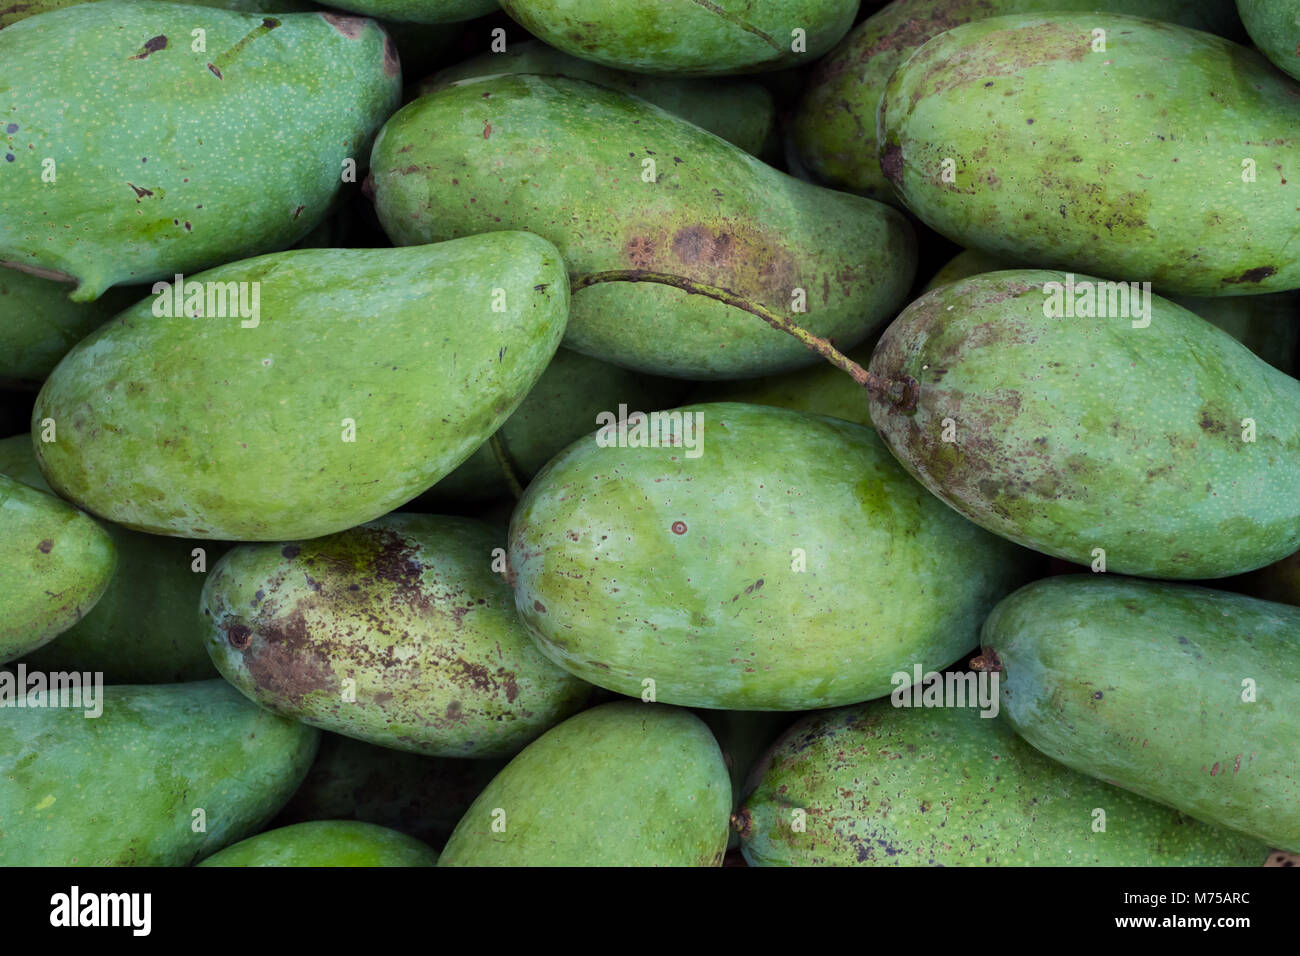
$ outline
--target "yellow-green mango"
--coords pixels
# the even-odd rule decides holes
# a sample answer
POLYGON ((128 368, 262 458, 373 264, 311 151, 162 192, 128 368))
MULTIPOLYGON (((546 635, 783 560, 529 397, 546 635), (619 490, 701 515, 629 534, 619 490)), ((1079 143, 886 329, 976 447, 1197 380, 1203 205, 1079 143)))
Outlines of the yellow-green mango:
POLYGON ((354 181, 375 130, 399 103, 400 72, 395 52, 384 33, 371 21, 326 13, 262 15, 153 0, 106 0, 57 9, 0 30, 0 62, 5 62, 5 100, 0 106, 0 263, 76 284, 73 301, 94 301, 111 285, 167 278, 291 245, 323 219, 347 178, 354 181))
POLYGON ((533 235, 502 232, 406 249, 298 250, 232 263, 185 280, 208 293, 234 288, 251 308, 198 318, 154 314, 172 300, 167 289, 125 311, 73 349, 46 382, 35 403, 33 429, 53 421, 56 440, 36 445, 42 469, 52 488, 88 510, 131 529, 177 536, 258 541, 317 537, 370 521, 419 494, 462 462, 503 423, 541 375, 563 336, 568 306, 567 276, 555 247, 533 235))
POLYGON ((214 854, 197 865, 203 867, 409 867, 435 866, 438 854, 420 841, 391 829, 368 823, 346 820, 307 822, 271 830, 245 839, 214 854))
MULTIPOLYGON (((902 306, 915 270, 915 238, 905 217, 883 204, 804 183, 777 171, 732 145, 643 100, 565 76, 507 75, 459 81, 408 104, 383 127, 372 154, 373 193, 379 218, 395 244, 406 245, 501 229, 525 229, 552 240, 561 251, 572 275, 618 270, 659 272, 726 289, 749 301, 795 317, 801 325, 847 349, 861 341, 902 306)), ((566 347, 639 371, 695 379, 738 378, 793 369, 818 361, 801 343, 740 308, 660 283, 619 281, 575 291, 566 347)))

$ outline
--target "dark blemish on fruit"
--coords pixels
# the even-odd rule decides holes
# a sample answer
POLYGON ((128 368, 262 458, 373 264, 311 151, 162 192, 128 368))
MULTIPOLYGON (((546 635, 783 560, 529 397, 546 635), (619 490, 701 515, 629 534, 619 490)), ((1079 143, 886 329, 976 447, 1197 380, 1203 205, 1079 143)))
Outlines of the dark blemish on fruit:
POLYGON ((10 153, 6 153, 5 157, 7 162, 11 162, 11 163, 15 161, 15 156, 10 153))
POLYGON ((296 558, 300 553, 300 548, 293 545, 285 545, 281 552, 284 558, 291 559, 296 558))
POLYGON ((1248 270, 1237 277, 1221 280, 1227 284, 1258 283, 1275 274, 1278 270, 1273 266, 1263 266, 1248 270))
POLYGON ((227 639, 231 646, 237 649, 242 649, 247 647, 251 640, 251 629, 242 624, 237 624, 229 628, 227 635, 227 639))
POLYGON ((901 147, 897 144, 890 144, 881 155, 881 168, 886 178, 900 187, 902 183, 902 168, 901 147))
POLYGON ((1093 694, 1092 697, 1097 700, 1103 699, 1103 693, 1099 691, 1093 694))
POLYGON ((141 49, 139 53, 129 58, 133 60, 141 60, 146 58, 151 54, 168 47, 168 40, 166 36, 162 35, 158 35, 147 40, 141 49))
POLYGON ((54 542, 50 539, 46 539, 41 541, 38 546, 38 550, 45 554, 49 554, 53 550, 54 542))
POLYGON ((492 132, 492 128, 490 122, 484 120, 483 138, 486 140, 490 138, 492 132))
POLYGON ((344 36, 354 40, 359 37, 368 21, 362 18, 331 13, 321 13, 320 16, 329 23, 344 36))
POLYGON ((137 194, 137 201, 146 196, 152 196, 154 195, 153 191, 143 187, 138 187, 133 184, 128 182, 127 185, 137 194))
POLYGON ((281 25, 281 21, 274 18, 267 17, 262 20, 262 25, 269 30, 274 29, 281 25))
POLYGON ((305 207, 301 205, 296 207, 292 215, 292 219, 297 219, 305 207))
POLYGON ((20 128, 18 124, 14 123, 9 123, 6 128, 6 132, 10 134, 16 133, 20 128))
POLYGON ((535 610, 539 613, 546 613, 546 608, 540 601, 535 599, 533 606, 535 610))
POLYGON ((685 523, 681 521, 677 521, 672 524, 671 529, 674 534, 681 535, 687 531, 687 527, 685 523))
POLYGON ((216 76, 219 80, 224 78, 221 72, 213 63, 208 63, 207 67, 212 74, 216 76))
POLYGON ((397 76, 400 72, 400 58, 394 42, 388 33, 384 30, 383 68, 386 76, 397 76))

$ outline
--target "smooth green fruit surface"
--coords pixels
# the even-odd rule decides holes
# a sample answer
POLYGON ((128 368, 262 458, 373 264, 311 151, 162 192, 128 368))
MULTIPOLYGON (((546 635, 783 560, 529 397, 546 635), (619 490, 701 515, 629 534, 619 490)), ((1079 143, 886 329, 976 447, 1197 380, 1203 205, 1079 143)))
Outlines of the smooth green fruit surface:
POLYGON ((851 27, 859 3, 855 0, 658 0, 652 4, 634 0, 501 0, 505 11, 534 35, 569 54, 609 66, 640 72, 703 75, 773 70, 810 63, 833 47, 851 27))
POLYGON ((103 687, 101 716, 87 719, 82 708, 7 707, 0 729, 0 866, 186 866, 260 829, 289 798, 311 763, 319 732, 251 705, 223 680, 170 685, 103 687))
MULTIPOLYGON (((395 244, 406 245, 501 229, 525 229, 554 241, 573 276, 612 270, 643 270, 668 274, 723 288, 786 316, 800 302, 799 324, 845 348, 858 343, 902 306, 915 270, 915 240, 909 223, 889 206, 797 181, 716 137, 640 99, 567 77, 516 75, 463 80, 410 103, 383 127, 372 155, 373 188, 378 216, 395 244)), ((812 365, 817 357, 796 340, 740 308, 658 283, 619 281, 576 290, 565 346, 604 360, 650 373, 702 379, 744 377, 812 365)))
POLYGON ((895 0, 863 21, 828 55, 818 62, 810 77, 803 98, 793 116, 791 136, 798 160, 821 182, 887 202, 899 202, 880 166, 876 146, 876 111, 886 84, 893 72, 927 41, 948 30, 974 20, 1015 13, 1079 10, 1104 10, 1165 20, 1234 37, 1242 32, 1230 0, 1064 0, 895 0))
POLYGON ((331 5, 339 9, 355 13, 394 21, 427 24, 457 23, 489 14, 499 9, 498 0, 343 0, 331 5))
MULTIPOLYGON (((980 275, 931 291, 909 306, 884 333, 871 361, 871 371, 885 380, 917 382, 901 404, 871 398, 871 416, 884 440, 912 476, 976 524, 1030 548, 1089 567, 1103 556, 1107 571, 1164 578, 1225 577, 1270 563, 1300 547, 1300 471, 1286 466, 1300 454, 1300 383, 1264 363, 1227 334, 1171 302, 1152 296, 1149 316, 1124 315, 1102 294, 1104 309, 1117 317, 1046 316, 1048 283, 1066 283, 1063 272, 1015 270, 980 275)), ((1101 281, 1076 275, 1075 283, 1101 281)))
POLYGON ((880 106, 877 126, 882 168, 910 210, 932 228, 964 246, 1043 266, 1154 284, 1161 294, 1238 295, 1300 288, 1300 245, 1290 241, 1296 229, 1295 183, 1300 180, 1300 87, 1251 50, 1210 34, 1169 24, 1109 14, 1062 14, 1000 17, 962 25, 929 41, 889 79, 880 106), (1094 30, 1105 30, 1105 50, 1098 49, 1094 30))
POLYGON ((999 604, 983 627, 983 657, 1001 670, 1001 717, 1038 750, 1069 767, 1174 807, 1198 819, 1239 830, 1285 850, 1300 851, 1300 761, 1296 723, 1300 710, 1300 608, 1194 586, 1080 575, 1050 578, 1026 586, 999 604))
POLYGON ((533 235, 495 233, 442 244, 403 249, 299 250, 232 263, 190 279, 211 291, 235 283, 260 295, 260 317, 157 317, 162 295, 129 309, 74 348, 49 378, 37 399, 33 422, 55 419, 58 441, 38 446, 41 467, 52 487, 89 510, 130 528, 161 534, 251 541, 308 538, 343 530, 380 516, 420 493, 458 465, 500 426, 537 381, 559 344, 567 318, 568 285, 555 247, 533 235))
POLYGON ((946 666, 975 644, 980 621, 997 600, 1023 580, 1027 554, 970 524, 908 478, 870 429, 849 422, 756 405, 717 403, 675 409, 658 447, 601 446, 593 435, 567 448, 538 475, 518 504, 510 527, 510 558, 517 609, 546 655, 590 682, 633 697, 650 686, 660 702, 719 709, 793 711, 859 701, 889 693, 895 672, 946 666), (688 421, 703 441, 689 447, 688 421))
POLYGON ((111 284, 166 278, 291 245, 324 218, 343 181, 346 163, 364 168, 369 138, 398 103, 400 80, 396 54, 374 22, 324 12, 267 16, 150 0, 108 0, 69 7, 21 21, 0 32, 0 61, 5 63, 6 98, 0 112, 0 166, 0 262, 77 284, 74 301, 96 300, 111 284), (191 30, 204 30, 206 52, 193 52, 191 30))
POLYGON ((723 138, 749 153, 757 155, 769 144, 776 122, 772 95, 765 87, 754 81, 718 79, 696 80, 651 76, 613 69, 563 53, 539 41, 511 44, 507 51, 485 53, 442 70, 419 85, 419 95, 426 95, 458 80, 488 75, 530 73, 567 76, 637 96, 723 138))
POLYGON ((436 865, 438 854, 416 839, 385 827, 356 821, 338 820, 307 822, 271 830, 246 839, 220 851, 197 865, 207 867, 414 867, 436 865))
POLYGON ((0 474, 0 663, 16 659, 53 639, 87 614, 103 594, 113 574, 117 557, 112 538, 92 519, 60 499, 0 474))
POLYGON ((1237 0, 1237 8, 1244 26, 1257 47, 1278 67, 1293 77, 1300 79, 1300 3, 1295 0, 1237 0))
POLYGON ((1269 847, 1253 838, 1198 822, 1138 796, 1077 773, 1037 752, 997 718, 982 717, 974 707, 901 708, 883 700, 806 716, 779 739, 755 773, 758 779, 737 818, 747 863, 762 866, 1260 866, 1269 847), (792 825, 802 818, 802 831, 792 825))
MULTIPOLYGON (((193 5, 262 14, 269 14, 309 11, 317 8, 307 0, 183 0, 183 2, 193 5)), ((0 29, 24 19, 54 10, 97 0, 21 0, 0 11, 0 29)), ((168 0, 168 2, 181 2, 181 0, 168 0)))
POLYGON ((381 747, 336 734, 324 733, 315 762, 291 800, 272 825, 284 825, 315 820, 355 819, 398 830, 436 848, 442 847, 470 804, 507 763, 504 759, 437 758, 381 747))
POLYGON ((719 866, 726 848, 731 799, 727 768, 713 734, 697 716, 673 707, 628 701, 611 703, 582 712, 547 732, 511 761, 472 804, 450 838, 440 857, 441 866, 719 866))
POLYGON ((468 519, 416 514, 392 514, 364 526, 310 541, 238 547, 220 561, 203 589, 202 610, 208 651, 220 672, 246 696, 273 711, 321 728, 380 745, 436 756, 484 757, 509 755, 582 706, 591 688, 539 654, 513 610, 511 590, 504 578, 503 534, 491 526, 468 519))

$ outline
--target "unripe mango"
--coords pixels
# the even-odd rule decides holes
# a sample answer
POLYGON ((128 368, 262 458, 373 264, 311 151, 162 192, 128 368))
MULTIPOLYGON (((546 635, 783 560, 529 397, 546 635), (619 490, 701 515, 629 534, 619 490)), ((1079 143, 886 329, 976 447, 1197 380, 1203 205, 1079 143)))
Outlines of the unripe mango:
POLYGON ((394 21, 427 24, 457 23, 489 14, 499 9, 498 0, 341 0, 330 5, 339 9, 394 21))
POLYGON ((223 680, 172 685, 113 685, 102 688, 102 715, 89 719, 81 709, 28 706, 7 708, 0 724, 0 866, 185 866, 260 829, 288 799, 311 764, 319 732, 251 705, 223 680))
POLYGON ((1195 586, 1082 575, 1042 579, 1010 595, 990 614, 982 633, 984 665, 1000 671, 1001 717, 1034 747, 1067 766, 1176 808, 1200 820, 1236 829, 1285 850, 1300 851, 1300 755, 1296 746, 1300 693, 1296 662, 1300 655, 1300 608, 1195 586))
POLYGON ((1292 241, 1297 223, 1295 183, 1300 180, 1300 87, 1256 53, 1222 38, 1171 24, 1110 14, 1063 13, 1001 17, 967 23, 932 39, 892 75, 881 100, 877 125, 882 168, 912 212, 937 231, 962 245, 1020 261, 1131 281, 1150 281, 1161 294, 1238 295, 1300 288, 1300 245, 1292 241))
POLYGON ((240 546, 222 559, 203 588, 202 609, 208 651, 220 672, 245 695, 273 712, 375 744, 434 756, 489 757, 510 755, 582 705, 591 688, 541 656, 513 611, 511 590, 504 578, 504 535, 488 525, 468 519, 416 514, 392 514, 369 524, 313 541, 240 546))
MULTIPOLYGON (((317 8, 308 0, 168 0, 168 2, 182 2, 194 5, 261 14, 271 14, 310 11, 317 8)), ((98 2, 98 0, 22 0, 0 11, 0 29, 30 17, 86 2, 98 2)))
POLYGON ((541 375, 563 336, 568 304, 567 276, 555 248, 535 235, 496 233, 440 244, 405 249, 297 250, 233 263, 185 280, 206 291, 209 311, 215 290, 238 289, 240 302, 258 307, 200 317, 157 315, 173 298, 167 290, 129 309, 74 348, 49 378, 37 399, 32 422, 54 419, 58 440, 37 445, 42 468, 53 489, 91 511, 129 528, 161 534, 251 541, 308 538, 339 531, 387 513, 449 473, 502 424, 541 375))
POLYGON ((1293 77, 1300 79, 1300 5, 1294 0, 1237 0, 1237 8, 1244 26, 1257 47, 1278 67, 1293 77))
POLYGON ((436 865, 438 854, 415 838, 384 827, 356 821, 334 820, 302 823, 267 831, 225 848, 199 863, 201 867, 415 867, 436 865))
POLYGON ((502 0, 502 7, 529 32, 565 52, 612 67, 640 72, 703 75, 773 70, 812 62, 834 46, 850 28, 857 10, 857 0, 708 0, 658 0, 652 4, 636 0, 502 0))
POLYGON ((934 290, 917 300, 884 332, 869 369, 886 381, 911 382, 904 402, 871 398, 871 414, 878 430, 908 472, 948 504, 982 527, 1038 551, 1101 570, 1165 578, 1220 578, 1267 564, 1300 548, 1300 470, 1282 466, 1300 453, 1300 383, 1263 362, 1226 333, 1161 297, 1121 299, 1100 280, 1049 271, 1015 270, 983 274, 934 290))
POLYGON ((974 645, 980 621, 997 600, 1024 579, 1026 554, 963 520, 908 478, 869 428, 834 419, 757 405, 720 403, 690 406, 650 419, 657 447, 631 447, 611 434, 583 439, 566 449, 536 477, 518 504, 510 528, 510 559, 517 609, 546 655, 590 682, 630 696, 651 692, 661 702, 718 709, 800 710, 863 700, 889 693, 895 672, 946 666, 974 645))
POLYGON ((720 866, 726 846, 731 797, 727 769, 712 732, 691 712, 667 706, 626 701, 593 707, 553 728, 515 757, 472 804, 442 851, 440 866, 720 866))
POLYGON ((737 817, 744 857, 753 866, 1260 866, 1267 856, 1268 845, 1249 837, 1198 822, 1128 792, 1074 772, 1030 747, 999 719, 984 716, 974 707, 899 708, 883 700, 806 716, 781 737, 755 771, 755 786, 737 817))
POLYGON ((63 8, 0 30, 0 62, 5 62, 6 99, 0 118, 0 262, 75 284, 74 301, 93 301, 112 284, 146 282, 289 246, 323 219, 346 177, 354 181, 373 133, 398 103, 400 80, 396 54, 375 23, 330 13, 252 14, 152 0, 109 0, 63 8))
MULTIPOLYGON (((793 311, 799 324, 848 348, 858 343, 902 306, 916 266, 912 228, 899 213, 881 204, 803 183, 774 170, 735 147, 644 101, 568 77, 515 75, 463 80, 410 103, 384 126, 372 155, 374 201, 380 219, 395 244, 405 245, 501 229, 526 229, 557 243, 572 275, 618 270, 664 273, 724 289, 785 316, 793 311)), ((575 290, 566 347, 640 371, 698 379, 744 377, 802 367, 817 360, 803 345, 741 308, 659 283, 619 281, 575 290)))
POLYGON ((117 555, 111 538, 92 519, 60 499, 0 474, 0 664, 16 659, 53 639, 87 614, 103 594, 113 574, 117 555))

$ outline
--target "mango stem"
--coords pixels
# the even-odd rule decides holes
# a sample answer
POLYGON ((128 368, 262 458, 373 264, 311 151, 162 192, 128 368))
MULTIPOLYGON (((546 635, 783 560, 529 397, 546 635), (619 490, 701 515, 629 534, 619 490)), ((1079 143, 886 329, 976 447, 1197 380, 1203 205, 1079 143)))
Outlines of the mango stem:
POLYGON ((521 480, 508 454, 500 437, 500 430, 492 434, 489 440, 489 445, 513 496, 517 501, 522 497, 524 490, 521 480))
POLYGON ((745 311, 763 320, 772 327, 790 335, 835 366, 848 374, 862 387, 879 400, 914 408, 916 400, 917 382, 909 376, 887 380, 879 378, 839 351, 829 340, 816 336, 787 317, 781 315, 728 289, 704 283, 682 276, 642 269, 622 269, 579 274, 570 277, 571 289, 574 293, 594 285, 607 282, 648 282, 672 286, 690 294, 698 294, 745 311))

